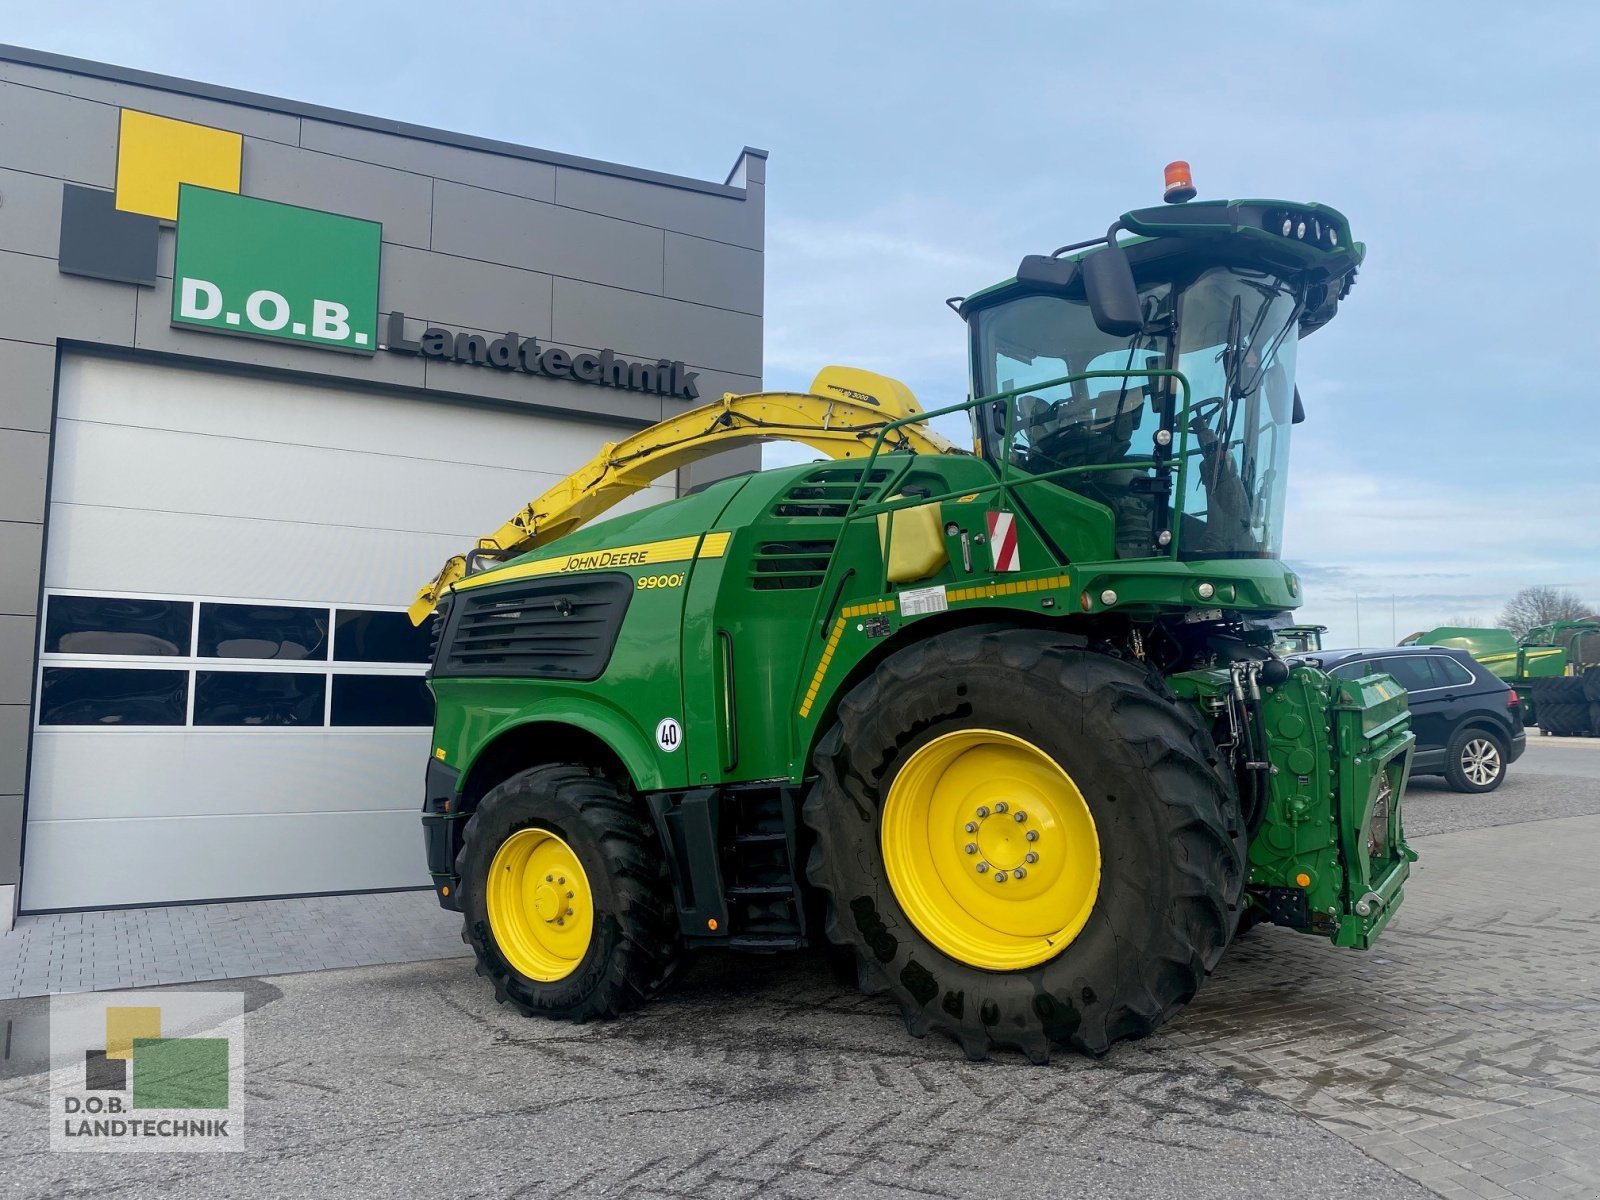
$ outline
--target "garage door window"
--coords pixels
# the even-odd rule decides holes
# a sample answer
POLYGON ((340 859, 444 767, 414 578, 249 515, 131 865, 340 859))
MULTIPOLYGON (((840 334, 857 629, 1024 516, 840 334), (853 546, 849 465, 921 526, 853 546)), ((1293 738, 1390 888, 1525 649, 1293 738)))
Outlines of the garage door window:
POLYGON ((430 632, 428 626, 414 626, 406 613, 396 612, 341 609, 337 611, 334 638, 334 657, 342 661, 372 663, 427 663, 430 657, 430 632))
POLYGON ((42 725, 181 726, 186 722, 188 672, 176 670, 95 668, 88 667, 45 667, 42 673, 39 710, 42 725))
POLYGON ((336 675, 333 679, 333 691, 330 724, 341 727, 360 726, 410 727, 431 725, 433 716, 432 697, 421 677, 402 675, 336 675))
POLYGON ((200 603, 198 654, 205 657, 294 660, 319 660, 327 658, 328 609, 296 607, 200 603))
POLYGON ((321 726, 324 722, 326 678, 322 675, 302 672, 261 672, 202 670, 196 672, 194 724, 200 726, 321 726))
POLYGON ((42 726, 352 729, 420 729, 432 724, 432 699, 423 678, 429 650, 427 630, 414 628, 403 611, 152 597, 108 597, 54 594, 47 595, 37 722, 42 726))
POLYGON ((51 596, 48 610, 44 643, 45 652, 99 655, 187 656, 190 647, 193 604, 181 601, 83 596, 51 596))

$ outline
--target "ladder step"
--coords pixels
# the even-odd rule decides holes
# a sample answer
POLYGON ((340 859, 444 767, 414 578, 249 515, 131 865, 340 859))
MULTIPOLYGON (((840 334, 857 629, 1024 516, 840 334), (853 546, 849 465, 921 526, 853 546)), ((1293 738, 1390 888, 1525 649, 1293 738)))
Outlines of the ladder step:
POLYGON ((806 944, 805 938, 799 936, 783 934, 748 934, 731 936, 726 943, 732 949, 746 951, 774 951, 800 948, 806 944))
POLYGON ((787 882, 778 884, 757 884, 737 885, 728 889, 727 894, 729 899, 764 897, 787 897, 793 895, 793 886, 787 882))
POLYGON ((782 831, 739 834, 735 836, 734 840, 737 845, 772 844, 785 842, 788 835, 782 831))

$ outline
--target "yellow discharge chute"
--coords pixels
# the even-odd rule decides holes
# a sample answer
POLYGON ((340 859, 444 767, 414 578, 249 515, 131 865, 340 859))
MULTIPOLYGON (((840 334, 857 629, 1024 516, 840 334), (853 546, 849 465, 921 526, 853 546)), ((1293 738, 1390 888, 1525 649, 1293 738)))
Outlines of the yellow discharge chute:
MULTIPOLYGON (((836 459, 867 456, 885 425, 923 412, 909 388, 897 380, 855 368, 830 366, 819 372, 807 393, 776 392, 724 395, 721 399, 664 420, 621 441, 606 444, 594 458, 542 494, 488 536, 479 539, 475 548, 496 558, 512 557, 566 535, 667 473, 734 447, 774 440, 796 440, 836 459)), ((414 624, 421 624, 433 611, 444 593, 467 574, 466 555, 450 558, 439 574, 419 591, 408 612, 414 624)), ((888 432, 882 449, 929 454, 961 452, 922 422, 912 422, 888 432)))

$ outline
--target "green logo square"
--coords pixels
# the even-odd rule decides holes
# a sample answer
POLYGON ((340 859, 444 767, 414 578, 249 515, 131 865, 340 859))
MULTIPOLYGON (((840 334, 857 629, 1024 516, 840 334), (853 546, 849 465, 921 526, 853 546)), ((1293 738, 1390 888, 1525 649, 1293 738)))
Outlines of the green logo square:
POLYGON ((133 1043, 133 1108, 138 1109, 226 1109, 229 1105, 229 1044, 227 1038, 136 1038, 133 1043))
POLYGON ((369 354, 377 349, 377 315, 381 242, 381 223, 183 184, 179 190, 179 209, 171 318, 174 325, 369 354))

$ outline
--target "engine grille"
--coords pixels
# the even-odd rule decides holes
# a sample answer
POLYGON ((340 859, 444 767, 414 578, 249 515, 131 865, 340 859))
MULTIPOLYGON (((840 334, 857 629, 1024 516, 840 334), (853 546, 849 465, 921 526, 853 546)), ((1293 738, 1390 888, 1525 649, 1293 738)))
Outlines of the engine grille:
MULTIPOLYGON (((859 467, 837 467, 829 466, 811 472, 789 488, 773 507, 773 515, 784 517, 818 517, 843 518, 864 471, 859 467)), ((879 485, 890 476, 888 469, 876 469, 869 472, 866 485, 861 488, 861 503, 873 502, 881 489, 879 485)))
POLYGON ((835 545, 832 539, 795 541, 768 542, 760 545, 752 561, 751 586, 757 590, 786 590, 814 588, 820 586, 828 567, 835 545))
POLYGON ((455 594, 448 614, 435 676, 498 676, 592 681, 604 674, 635 586, 631 576, 609 573, 586 576, 513 582, 455 594))

